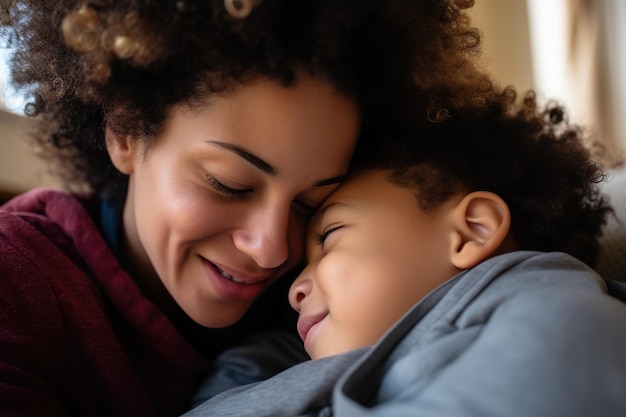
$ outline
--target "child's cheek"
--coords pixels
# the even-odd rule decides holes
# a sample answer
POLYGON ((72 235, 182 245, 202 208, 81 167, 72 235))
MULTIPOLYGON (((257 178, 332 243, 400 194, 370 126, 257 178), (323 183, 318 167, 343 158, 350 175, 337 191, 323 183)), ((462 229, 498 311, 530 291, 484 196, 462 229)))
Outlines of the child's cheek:
POLYGON ((352 257, 349 251, 338 248, 333 248, 321 259, 318 265, 317 278, 321 286, 332 285, 334 286, 337 282, 347 282, 356 274, 359 266, 352 257))

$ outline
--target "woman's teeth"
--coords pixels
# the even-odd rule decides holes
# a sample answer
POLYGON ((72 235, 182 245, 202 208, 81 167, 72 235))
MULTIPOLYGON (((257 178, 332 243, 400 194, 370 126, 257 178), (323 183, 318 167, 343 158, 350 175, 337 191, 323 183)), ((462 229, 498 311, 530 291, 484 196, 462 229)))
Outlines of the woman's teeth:
POLYGON ((220 269, 220 274, 227 279, 236 283, 244 284, 248 283, 235 277, 231 275, 224 271, 221 271, 220 269))

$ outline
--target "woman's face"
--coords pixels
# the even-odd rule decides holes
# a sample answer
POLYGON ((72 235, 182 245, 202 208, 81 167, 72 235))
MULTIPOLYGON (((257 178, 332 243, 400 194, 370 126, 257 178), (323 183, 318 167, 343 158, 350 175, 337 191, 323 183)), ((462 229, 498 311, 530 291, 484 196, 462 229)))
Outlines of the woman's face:
POLYGON ((191 108, 184 106, 175 107, 155 144, 147 150, 139 141, 130 141, 121 154, 130 155, 129 190, 124 213, 125 248, 140 285, 158 303, 172 303, 172 299, 195 321, 207 327, 225 327, 239 320, 258 296, 284 273, 302 261, 304 231, 309 215, 336 187, 345 174, 357 139, 360 122, 356 102, 337 92, 326 82, 300 75, 296 84, 288 88, 264 79, 241 87, 231 94, 212 98, 205 106, 191 108))

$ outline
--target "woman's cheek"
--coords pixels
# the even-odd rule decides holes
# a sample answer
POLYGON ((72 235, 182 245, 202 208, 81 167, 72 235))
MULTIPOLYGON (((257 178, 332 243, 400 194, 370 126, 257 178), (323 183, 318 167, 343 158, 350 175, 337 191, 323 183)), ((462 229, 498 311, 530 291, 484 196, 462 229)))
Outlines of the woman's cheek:
POLYGON ((287 261, 290 267, 294 267, 304 261, 306 246, 306 237, 307 219, 298 214, 293 214, 289 221, 288 235, 289 257, 287 261))

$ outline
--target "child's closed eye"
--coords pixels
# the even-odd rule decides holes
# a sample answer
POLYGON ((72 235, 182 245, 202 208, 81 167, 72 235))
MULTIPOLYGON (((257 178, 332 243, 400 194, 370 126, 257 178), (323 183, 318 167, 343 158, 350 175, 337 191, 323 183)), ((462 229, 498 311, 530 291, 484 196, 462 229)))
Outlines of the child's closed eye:
POLYGON ((324 229, 320 232, 316 232, 313 238, 318 245, 322 246, 325 244, 324 243, 331 233, 343 227, 343 225, 333 225, 324 229))

